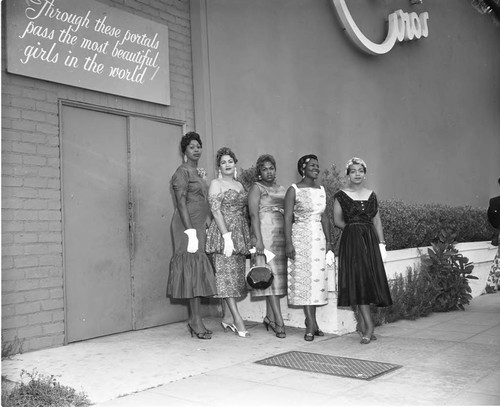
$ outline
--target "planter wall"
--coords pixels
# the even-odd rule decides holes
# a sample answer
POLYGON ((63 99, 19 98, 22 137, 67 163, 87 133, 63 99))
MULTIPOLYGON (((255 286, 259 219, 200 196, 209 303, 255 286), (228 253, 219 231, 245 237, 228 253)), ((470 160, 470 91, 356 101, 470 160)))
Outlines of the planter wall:
MULTIPOLYGON (((336 276, 334 271, 330 269, 329 278, 330 283, 329 304, 317 308, 317 318, 320 328, 326 332, 340 335, 355 331, 356 325, 354 314, 350 308, 337 308, 336 276)), ((474 263, 473 275, 477 276, 479 280, 470 280, 473 298, 483 294, 486 282, 497 247, 493 246, 488 242, 472 242, 470 243, 460 243, 456 245, 457 250, 474 263)), ((422 248, 413 248, 393 251, 389 251, 385 263, 387 276, 390 280, 398 273, 404 273, 410 266, 413 270, 420 268, 420 257, 422 253, 426 254, 428 247, 422 248)), ((253 298, 248 294, 238 305, 242 317, 246 320, 261 322, 264 318, 266 303, 264 297, 253 298)), ((302 307, 288 307, 286 296, 281 299, 281 304, 285 325, 287 326, 305 328, 304 321, 305 317, 302 307)))

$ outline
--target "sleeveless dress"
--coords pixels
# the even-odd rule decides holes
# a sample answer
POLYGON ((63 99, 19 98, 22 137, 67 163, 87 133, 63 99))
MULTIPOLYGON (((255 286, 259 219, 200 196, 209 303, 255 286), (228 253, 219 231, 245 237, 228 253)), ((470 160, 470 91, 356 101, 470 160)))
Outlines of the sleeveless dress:
POLYGON ((254 183, 259 187, 260 193, 259 211, 260 229, 265 249, 270 251, 276 256, 268 264, 272 270, 274 277, 272 285, 268 288, 264 290, 253 289, 251 292, 251 297, 274 295, 285 295, 287 292, 287 277, 285 247, 284 224, 284 199, 286 192, 285 188, 280 185, 268 187, 258 182, 254 183))
POLYGON ((380 307, 390 306, 392 302, 384 266, 379 247, 379 239, 372 221, 378 211, 378 203, 374 191, 366 201, 354 200, 343 191, 339 191, 335 195, 342 209, 343 217, 346 224, 341 236, 339 250, 338 293, 338 306, 364 305, 373 304, 380 307))
POLYGON ((174 212, 171 225, 174 248, 174 253, 170 263, 170 270, 167 285, 167 296, 174 298, 192 298, 202 296, 211 296, 216 294, 215 278, 213 268, 205 252, 206 230, 206 222, 210 213, 207 199, 208 187, 204 179, 199 176, 196 169, 182 164, 173 175, 171 182, 174 191, 179 191, 186 196, 186 201, 188 212, 199 243, 197 253, 187 253, 188 236, 184 233, 185 228, 177 207, 174 212))
POLYGON ((323 305, 328 303, 328 282, 326 266, 326 241, 321 222, 321 217, 326 207, 326 195, 323 185, 319 188, 299 188, 293 183, 296 195, 294 207, 294 222, 292 226, 292 240, 295 250, 295 260, 288 259, 288 304, 297 306, 310 305, 323 305))
POLYGON ((251 246, 247 211, 248 193, 243 190, 239 192, 231 189, 209 197, 209 201, 212 211, 220 210, 223 216, 228 231, 232 233, 231 237, 233 241, 234 247, 233 255, 227 257, 223 254, 224 240, 214 218, 207 231, 206 253, 211 254, 212 261, 215 269, 215 277, 217 292, 215 297, 220 298, 235 297, 241 297, 246 293, 245 268, 246 257, 249 253, 251 246))

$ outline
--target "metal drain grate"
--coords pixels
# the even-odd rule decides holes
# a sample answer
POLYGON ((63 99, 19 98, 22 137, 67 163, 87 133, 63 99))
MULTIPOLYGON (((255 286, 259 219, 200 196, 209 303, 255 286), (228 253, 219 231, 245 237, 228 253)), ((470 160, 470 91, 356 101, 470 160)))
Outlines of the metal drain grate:
POLYGON ((397 365, 386 363, 325 355, 306 352, 292 351, 254 362, 260 364, 281 367, 297 370, 319 373, 365 380, 370 380, 384 374, 402 367, 401 365, 397 365))

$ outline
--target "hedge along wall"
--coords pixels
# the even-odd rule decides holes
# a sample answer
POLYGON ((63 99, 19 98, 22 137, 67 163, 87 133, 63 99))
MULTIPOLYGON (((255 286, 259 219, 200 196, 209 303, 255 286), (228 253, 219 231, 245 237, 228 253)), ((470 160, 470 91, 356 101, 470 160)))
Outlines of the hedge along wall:
MULTIPOLYGON (((171 103, 168 107, 10 74, 5 71, 5 35, 2 36, 3 65, 2 76, 2 283, 2 342, 7 343, 18 339, 23 341, 22 350, 27 351, 64 344, 64 330, 60 161, 58 100, 65 99, 161 117, 185 121, 189 130, 194 128, 194 119, 189 0, 143 0, 139 1, 101 0, 106 4, 168 26, 169 30, 169 46, 171 103)), ((3 12, 3 29, 7 26, 3 12)))

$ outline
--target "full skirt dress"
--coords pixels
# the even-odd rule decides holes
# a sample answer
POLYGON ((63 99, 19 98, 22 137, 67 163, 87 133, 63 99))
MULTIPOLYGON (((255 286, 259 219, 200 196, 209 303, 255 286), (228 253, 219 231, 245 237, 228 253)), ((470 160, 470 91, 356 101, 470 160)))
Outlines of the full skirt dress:
POLYGON ((353 199, 342 190, 334 194, 342 209, 344 220, 346 224, 341 237, 339 251, 338 288, 338 306, 348 306, 373 304, 380 307, 390 306, 392 302, 384 265, 379 248, 379 239, 373 224, 373 219, 379 210, 376 195, 372 192, 368 200, 361 201, 353 199))
POLYGON ((172 188, 186 196, 187 209, 198 239, 198 249, 196 253, 187 253, 188 237, 184 232, 185 228, 177 207, 172 218, 171 229, 174 247, 174 253, 170 263, 167 287, 167 296, 174 298, 183 298, 188 299, 196 297, 204 297, 216 295, 215 277, 212 265, 205 252, 206 232, 206 226, 210 211, 207 198, 208 188, 204 179, 199 176, 196 169, 183 164, 177 169, 172 178, 172 188))

